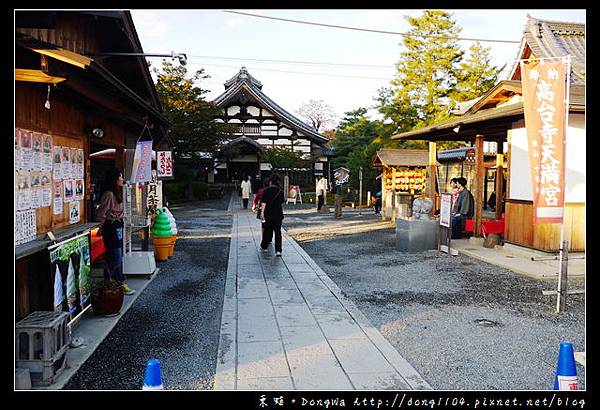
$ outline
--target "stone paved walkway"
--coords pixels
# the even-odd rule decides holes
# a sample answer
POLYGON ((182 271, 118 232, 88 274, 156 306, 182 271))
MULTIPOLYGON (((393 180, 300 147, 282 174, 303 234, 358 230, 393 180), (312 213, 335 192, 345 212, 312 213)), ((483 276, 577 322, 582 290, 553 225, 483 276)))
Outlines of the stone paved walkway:
POLYGON ((264 255, 259 248, 261 237, 260 224, 251 211, 233 205, 233 223, 214 390, 383 390, 432 389, 429 385, 369 322, 350 300, 346 299, 335 284, 297 243, 283 231, 283 257, 276 257, 273 246, 264 255))

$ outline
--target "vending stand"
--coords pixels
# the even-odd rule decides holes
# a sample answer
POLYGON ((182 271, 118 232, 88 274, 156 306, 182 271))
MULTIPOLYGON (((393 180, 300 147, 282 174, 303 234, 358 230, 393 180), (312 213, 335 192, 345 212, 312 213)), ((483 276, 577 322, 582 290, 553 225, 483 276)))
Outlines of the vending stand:
POLYGON ((425 192, 427 179, 430 177, 428 168, 429 162, 429 150, 391 149, 381 149, 375 153, 371 166, 382 168, 381 181, 382 205, 382 218, 394 220, 398 217, 409 217, 412 213, 412 204, 415 197, 425 192))

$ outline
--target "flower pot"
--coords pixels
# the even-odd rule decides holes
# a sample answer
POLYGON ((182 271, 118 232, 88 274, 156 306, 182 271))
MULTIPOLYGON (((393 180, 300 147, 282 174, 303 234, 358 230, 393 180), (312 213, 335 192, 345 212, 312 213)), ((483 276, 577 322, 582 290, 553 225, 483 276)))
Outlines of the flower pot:
POLYGON ((176 235, 174 235, 171 237, 171 241, 169 253, 169 257, 172 257, 174 253, 174 248, 176 241, 177 238, 176 235))
POLYGON ((96 315, 104 316, 115 315, 119 313, 123 304, 124 295, 122 287, 109 288, 98 288, 93 291, 91 301, 92 309, 96 315))
POLYGON ((164 261, 168 260, 169 255, 171 246, 171 236, 167 236, 163 237, 153 237, 152 242, 154 247, 155 255, 155 259, 159 261, 164 261))

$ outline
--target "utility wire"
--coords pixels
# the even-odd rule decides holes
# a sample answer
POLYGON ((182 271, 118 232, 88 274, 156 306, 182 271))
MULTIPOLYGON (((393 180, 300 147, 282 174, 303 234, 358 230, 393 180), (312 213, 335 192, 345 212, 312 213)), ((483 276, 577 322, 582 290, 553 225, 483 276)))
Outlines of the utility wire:
MULTIPOLYGON (((262 71, 268 71, 277 72, 298 74, 313 75, 333 77, 357 78, 361 79, 382 80, 387 80, 389 81, 393 78, 383 77, 376 77, 360 76, 337 74, 318 73, 310 72, 302 72, 285 70, 281 70, 261 68, 254 68, 251 70, 262 71)), ((188 63, 201 65, 202 66, 212 66, 234 68, 239 68, 239 66, 235 66, 229 65, 189 61, 188 59, 188 63)))
POLYGON ((416 36, 428 38, 442 38, 466 41, 492 42, 503 43, 516 43, 520 45, 521 41, 511 40, 478 39, 474 38, 438 36, 430 36, 419 34, 414 34, 398 32, 369 29, 320 23, 311 22, 298 20, 267 16, 230 10, 222 10, 223 12, 248 16, 267 19, 303 24, 350 30, 385 34, 409 36, 416 36))
POLYGON ((278 60, 268 59, 246 58, 227 57, 219 56, 192 55, 188 55, 188 57, 192 57, 213 59, 236 60, 250 61, 263 62, 286 63, 296 64, 319 65, 328 65, 335 66, 354 67, 377 68, 386 68, 384 69, 394 68, 394 65, 377 65, 361 64, 341 63, 319 62, 302 61, 292 60, 278 60))

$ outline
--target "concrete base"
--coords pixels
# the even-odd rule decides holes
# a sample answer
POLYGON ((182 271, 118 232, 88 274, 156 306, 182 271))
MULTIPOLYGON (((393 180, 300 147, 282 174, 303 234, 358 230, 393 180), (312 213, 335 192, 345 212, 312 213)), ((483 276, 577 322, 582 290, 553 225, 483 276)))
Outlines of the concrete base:
POLYGON ((23 368, 15 368, 15 390, 31 390, 32 388, 30 373, 29 369, 23 368))
POLYGON ((133 251, 123 256, 123 275, 151 275, 156 269, 156 264, 154 254, 153 252, 143 251, 133 251))
POLYGON ((439 222, 434 220, 429 221, 397 219, 396 224, 396 241, 398 250, 406 252, 420 252, 428 250, 433 250, 437 249, 438 244, 439 222))

